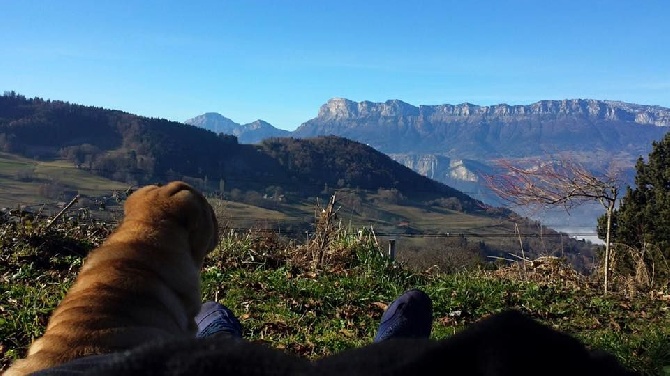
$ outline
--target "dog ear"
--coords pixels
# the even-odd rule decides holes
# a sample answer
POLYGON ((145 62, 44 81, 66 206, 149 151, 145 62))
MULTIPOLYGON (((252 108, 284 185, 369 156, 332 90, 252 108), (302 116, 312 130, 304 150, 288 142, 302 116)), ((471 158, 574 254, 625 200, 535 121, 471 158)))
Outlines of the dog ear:
POLYGON ((124 210, 124 217, 128 216, 130 212, 131 213, 138 211, 136 208, 139 206, 145 205, 146 201, 152 200, 150 197, 155 194, 155 190, 161 188, 157 185, 149 185, 141 188, 131 193, 127 198, 123 206, 124 210))
POLYGON ((192 249, 194 259, 201 261, 207 253, 213 249, 218 243, 218 223, 212 207, 201 193, 187 185, 178 186, 170 186, 170 202, 177 210, 171 213, 178 224, 187 230, 189 234, 189 241, 192 249))
POLYGON ((205 214, 207 210, 208 203, 206 201, 200 194, 189 187, 188 189, 182 189, 171 194, 169 200, 169 205, 174 207, 174 211, 170 213, 180 226, 184 227, 190 232, 196 231, 203 223, 202 222, 210 219, 205 214))

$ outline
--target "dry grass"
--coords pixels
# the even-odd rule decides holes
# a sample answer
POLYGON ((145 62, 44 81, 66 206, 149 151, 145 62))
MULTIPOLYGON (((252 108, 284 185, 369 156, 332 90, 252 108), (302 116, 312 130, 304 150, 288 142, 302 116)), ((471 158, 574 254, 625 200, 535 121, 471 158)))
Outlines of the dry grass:
POLYGON ((586 276, 578 272, 563 259, 553 256, 544 256, 532 260, 515 262, 507 266, 503 266, 491 271, 486 271, 485 274, 496 278, 517 281, 523 281, 549 285, 557 285, 566 288, 570 288, 578 290, 597 287, 597 281, 592 277, 586 276))

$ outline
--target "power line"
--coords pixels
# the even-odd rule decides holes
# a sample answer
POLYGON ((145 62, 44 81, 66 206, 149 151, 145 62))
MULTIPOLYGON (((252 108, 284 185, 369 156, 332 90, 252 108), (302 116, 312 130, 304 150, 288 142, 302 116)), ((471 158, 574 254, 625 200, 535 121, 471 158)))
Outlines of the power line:
MULTIPOLYGON (((381 237, 396 237, 419 238, 448 238, 471 237, 494 238, 516 238, 520 236, 527 238, 535 238, 540 239, 546 237, 564 237, 587 236, 597 236, 597 233, 573 233, 569 234, 563 233, 547 233, 540 235, 536 233, 494 233, 472 232, 456 232, 434 233, 420 233, 414 234, 410 233, 392 232, 374 231, 375 235, 381 237)), ((272 228, 256 228, 252 227, 224 227, 228 231, 247 232, 270 233, 295 233, 300 234, 309 233, 309 230, 284 230, 272 228)))

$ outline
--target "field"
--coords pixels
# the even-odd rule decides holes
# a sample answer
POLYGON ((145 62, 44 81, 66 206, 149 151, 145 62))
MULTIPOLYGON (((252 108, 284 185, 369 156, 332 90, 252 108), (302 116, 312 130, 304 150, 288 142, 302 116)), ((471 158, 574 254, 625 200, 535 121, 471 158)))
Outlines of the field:
POLYGON ((65 161, 37 161, 5 153, 0 153, 0 185, 2 189, 0 193, 0 207, 16 208, 17 206, 38 208, 46 204, 55 204, 58 200, 71 199, 74 194, 78 193, 85 196, 100 197, 111 194, 115 191, 125 191, 129 185, 107 179, 91 174, 84 170, 75 168, 72 164, 65 161), (68 192, 67 198, 61 195, 51 195, 53 188, 58 188, 59 192, 68 192))
MULTIPOLYGON (((207 258, 203 273, 203 299, 219 301, 231 308, 242 321, 245 338, 264 343, 287 352, 313 359, 370 343, 382 313, 388 303, 408 288, 422 288, 434 302, 434 324, 432 338, 437 340, 449 337, 482 317, 510 308, 516 308, 553 327, 576 336, 591 348, 609 351, 628 367, 645 375, 670 375, 670 315, 667 295, 650 293, 630 294, 622 290, 604 297, 597 281, 580 275, 556 259, 539 260, 528 264, 525 274, 517 264, 499 269, 474 268, 453 273, 443 273, 433 270, 418 271, 383 255, 383 244, 379 245, 370 231, 354 232, 329 225, 327 248, 315 251, 313 243, 296 243, 268 232, 229 230, 221 236, 219 247, 207 258), (323 264, 314 264, 320 250, 325 255, 323 264)), ((42 333, 48 316, 71 284, 86 253, 103 239, 113 227, 111 223, 76 222, 66 221, 47 228, 41 223, 4 223, 1 228, 0 281, 0 347, 3 370, 14 359, 23 355, 29 343, 42 333)))

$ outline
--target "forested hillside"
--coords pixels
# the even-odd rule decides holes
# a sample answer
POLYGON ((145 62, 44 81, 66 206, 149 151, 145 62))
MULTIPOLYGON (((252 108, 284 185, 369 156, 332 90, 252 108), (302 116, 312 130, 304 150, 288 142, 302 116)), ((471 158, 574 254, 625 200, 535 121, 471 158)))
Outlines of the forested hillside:
POLYGON ((445 195, 464 201, 464 206, 474 208, 476 204, 471 198, 444 185, 423 177, 367 146, 343 138, 327 137, 302 140, 275 138, 258 145, 240 145, 234 136, 214 133, 200 128, 162 119, 142 117, 118 111, 34 98, 30 99, 14 93, 6 93, 0 100, 0 150, 36 159, 67 159, 75 166, 115 180, 136 184, 181 179, 196 181, 206 190, 217 190, 224 186, 230 189, 257 189, 269 186, 282 186, 285 191, 307 195, 322 191, 326 186, 368 189, 388 188, 397 189, 407 196, 426 195, 445 195))

